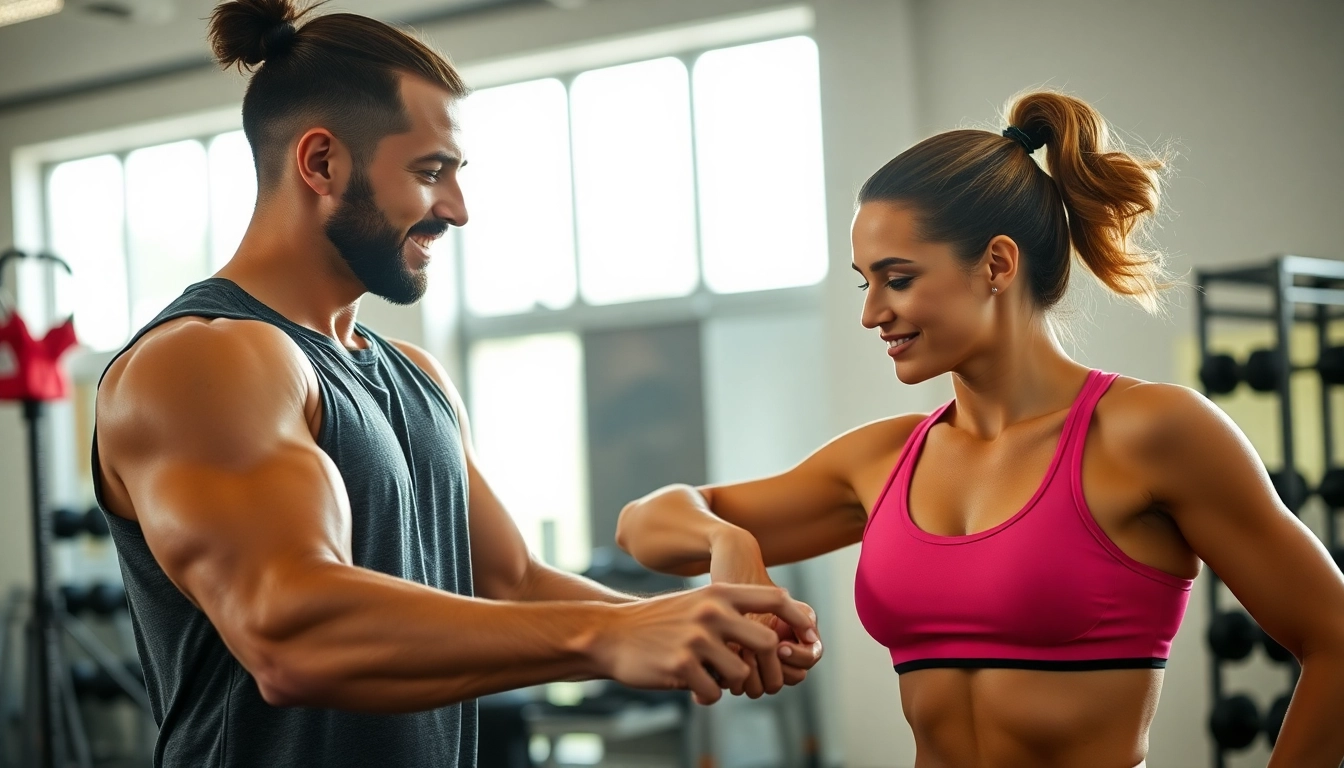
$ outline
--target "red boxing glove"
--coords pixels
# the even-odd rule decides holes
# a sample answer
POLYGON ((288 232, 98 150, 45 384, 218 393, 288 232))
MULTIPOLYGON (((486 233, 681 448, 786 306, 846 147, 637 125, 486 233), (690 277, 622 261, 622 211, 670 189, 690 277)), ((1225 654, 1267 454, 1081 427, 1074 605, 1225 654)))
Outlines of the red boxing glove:
POLYGON ((69 387, 68 377, 58 364, 60 358, 68 349, 77 343, 72 318, 51 329, 42 340, 34 340, 21 317, 15 311, 0 326, 0 371, 0 400, 32 400, 45 401, 62 399, 67 395, 69 387))

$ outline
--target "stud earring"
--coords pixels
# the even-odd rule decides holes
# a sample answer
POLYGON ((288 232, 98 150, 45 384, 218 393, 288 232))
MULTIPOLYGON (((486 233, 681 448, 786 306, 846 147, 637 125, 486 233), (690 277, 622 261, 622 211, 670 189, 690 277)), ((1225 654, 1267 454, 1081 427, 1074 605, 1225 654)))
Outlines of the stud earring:
POLYGON ((991 286, 991 293, 993 294, 997 294, 999 290, 997 286, 991 286))

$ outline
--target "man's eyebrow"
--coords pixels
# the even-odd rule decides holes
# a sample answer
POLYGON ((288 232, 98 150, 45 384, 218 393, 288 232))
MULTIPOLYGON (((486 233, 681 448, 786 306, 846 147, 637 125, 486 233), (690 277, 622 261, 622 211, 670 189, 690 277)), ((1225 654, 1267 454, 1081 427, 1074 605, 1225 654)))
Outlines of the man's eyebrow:
POLYGON ((454 166, 461 167, 468 164, 459 157, 443 151, 437 151, 432 153, 419 157, 412 161, 412 164, 418 164, 430 162, 437 162, 446 167, 450 167, 454 166))
MULTIPOLYGON (((877 272, 893 266, 906 265, 914 264, 913 261, 896 257, 889 257, 872 263, 869 268, 869 272, 877 272)), ((860 268, 855 264, 851 262, 851 267, 856 271, 861 272, 860 268)))

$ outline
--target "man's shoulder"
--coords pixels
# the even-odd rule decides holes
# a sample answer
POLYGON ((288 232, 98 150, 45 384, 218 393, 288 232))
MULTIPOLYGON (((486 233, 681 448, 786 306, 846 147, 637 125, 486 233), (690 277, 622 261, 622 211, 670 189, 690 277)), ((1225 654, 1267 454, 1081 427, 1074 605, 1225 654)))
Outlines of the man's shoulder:
POLYGON ((146 332, 111 362, 100 386, 100 398, 104 393, 115 394, 123 382, 133 382, 145 378, 173 378, 194 376, 203 370, 230 378, 232 374, 244 375, 254 371, 287 367, 299 361, 303 354, 281 329, 265 321, 187 316, 166 321, 146 332))
POLYGON ((196 428, 211 432, 224 431, 230 423, 252 422, 255 417, 280 418, 296 410, 301 414, 313 387, 313 371, 303 354, 281 329, 262 321, 184 317, 165 322, 141 336, 110 365, 99 388, 96 405, 99 428, 105 438, 122 432, 137 434, 162 431, 186 432, 196 428))

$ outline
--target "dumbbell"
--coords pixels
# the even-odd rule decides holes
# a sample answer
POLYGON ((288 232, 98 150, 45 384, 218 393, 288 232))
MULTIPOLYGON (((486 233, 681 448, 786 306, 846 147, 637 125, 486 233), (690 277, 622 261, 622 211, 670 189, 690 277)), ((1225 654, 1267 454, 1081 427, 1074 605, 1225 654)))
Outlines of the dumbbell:
POLYGON ((86 531, 92 536, 100 538, 106 537, 110 535, 110 528, 107 520, 100 508, 96 506, 92 506, 84 514, 84 526, 86 531))
POLYGON ((1344 468, 1331 468, 1325 473, 1319 486, 1316 491, 1330 508, 1344 508, 1344 468))
POLYGON ((1277 494, 1286 507, 1296 515, 1311 494, 1311 492, 1304 477, 1300 471, 1294 470, 1290 473, 1281 469, 1269 472, 1272 483, 1277 494))
POLYGON ((68 508, 57 508, 52 514, 53 535, 57 538, 71 538, 85 531, 85 517, 84 513, 68 508))
MULTIPOLYGON (((1242 377, 1251 388, 1263 392, 1275 391, 1278 387, 1279 369, 1277 351, 1268 349, 1252 351, 1242 369, 1242 377)), ((1291 366, 1291 371, 1314 370, 1318 372, 1324 382, 1328 384, 1344 384, 1344 347, 1330 347, 1323 351, 1315 365, 1307 366, 1291 366)))
POLYGON ((1246 695, 1238 694, 1220 699, 1214 706, 1209 719, 1209 729, 1219 747, 1223 749, 1234 750, 1243 749, 1252 743, 1263 725, 1258 708, 1254 701, 1246 695))
POLYGON ((103 616, 110 616, 127 608, 127 600, 124 585, 105 582, 94 583, 90 589, 87 601, 87 606, 90 611, 103 616))
POLYGON ((1279 663, 1288 663, 1295 660, 1295 658, 1290 651, 1280 644, 1266 632, 1260 629, 1260 642, 1267 656, 1273 661, 1279 663))
POLYGON ((1249 655, 1260 638, 1260 629, 1244 611, 1233 610, 1219 613, 1210 622, 1207 632, 1207 641, 1214 654, 1219 658, 1227 660, 1241 660, 1249 655))
MULTIPOLYGON (((1275 391, 1278 386, 1278 358, 1275 350, 1259 349, 1250 354, 1245 365, 1239 365, 1232 356, 1225 354, 1207 355, 1200 364, 1199 377, 1206 390, 1211 394, 1228 394, 1235 390, 1239 382, 1243 380, 1254 390, 1266 392, 1275 391)), ((1330 347, 1322 352, 1316 364, 1312 366, 1292 366, 1291 371, 1316 370, 1326 384, 1344 384, 1344 347, 1330 347)))
POLYGON ((1231 355, 1223 354, 1215 354, 1204 357, 1199 370, 1199 377, 1205 389, 1211 394, 1228 394, 1235 390, 1242 374, 1241 367, 1231 355))
MULTIPOLYGON (((84 697, 94 696, 105 701, 110 701, 126 693, 107 671, 91 661, 82 659, 71 663, 71 678, 76 695, 84 697)), ((128 675, 143 683, 143 670, 137 660, 125 660, 123 663, 128 675)))
POLYGON ((60 591, 68 614, 78 614, 87 610, 90 591, 90 587, 82 585, 67 584, 60 587, 60 591))
POLYGON ((1263 726, 1271 746, 1275 745, 1292 697, 1292 692, 1281 695, 1275 700, 1267 712, 1263 726))

